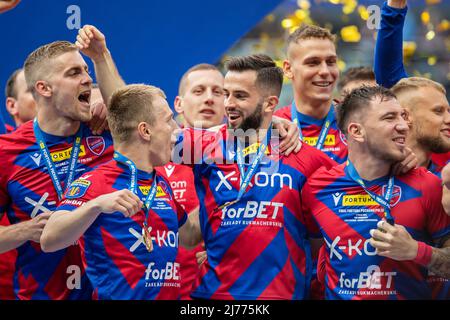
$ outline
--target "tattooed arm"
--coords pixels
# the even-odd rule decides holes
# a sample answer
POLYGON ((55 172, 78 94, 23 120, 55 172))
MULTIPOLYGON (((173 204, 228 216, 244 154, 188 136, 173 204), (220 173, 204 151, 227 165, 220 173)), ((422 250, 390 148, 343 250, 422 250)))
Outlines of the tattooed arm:
POLYGON ((398 261, 411 260, 428 267, 429 270, 438 276, 450 279, 450 235, 444 239, 440 239, 439 243, 443 243, 442 248, 432 247, 421 242, 415 241, 404 227, 396 224, 392 226, 384 221, 380 221, 377 226, 379 228, 371 230, 371 236, 370 243, 375 248, 378 255, 390 258, 398 261))

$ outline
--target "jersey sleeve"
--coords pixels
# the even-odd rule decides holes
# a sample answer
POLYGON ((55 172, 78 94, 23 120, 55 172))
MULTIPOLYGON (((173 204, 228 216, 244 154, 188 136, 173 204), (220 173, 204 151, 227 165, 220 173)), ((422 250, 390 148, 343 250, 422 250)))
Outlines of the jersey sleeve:
MULTIPOLYGON (((12 169, 8 170, 2 169, 4 170, 0 170, 0 216, 2 216, 8 206, 10 202, 10 197, 7 188, 9 178, 8 173, 8 172, 12 169)), ((5 154, 4 150, 1 146, 2 141, 0 139, 0 159, 3 159, 3 163, 5 163, 5 158, 6 160, 8 156, 9 155, 5 154)), ((9 162, 7 160, 6 162, 6 166, 9 166, 9 162)))
POLYGON ((224 129, 212 130, 207 130, 191 128, 185 128, 180 135, 174 149, 173 157, 172 161, 177 164, 182 164, 193 167, 194 165, 204 163, 206 158, 221 157, 222 150, 221 146, 224 138, 224 129))
POLYGON ((313 215, 314 205, 314 195, 310 184, 308 179, 302 189, 301 196, 302 213, 303 213, 306 229, 307 229, 310 237, 313 238, 322 238, 321 232, 319 227, 313 215))
POLYGON ((374 57, 374 69, 376 80, 378 84, 388 88, 392 87, 401 79, 407 77, 407 74, 404 68, 403 61, 403 27, 407 11, 407 7, 401 9, 393 8, 387 5, 387 1, 383 5, 381 12, 381 23, 376 42, 374 57))
POLYGON ((184 225, 185 224, 188 217, 188 215, 184 209, 178 202, 175 198, 174 200, 175 205, 178 221, 178 226, 180 227, 184 225))
POLYGON ((93 181, 90 180, 83 177, 78 178, 80 179, 73 181, 65 193, 58 206, 56 210, 61 210, 72 211, 82 206, 87 202, 97 197, 98 196, 94 190, 93 181))
POLYGON ((424 186, 423 193, 424 208, 427 216, 426 227, 428 232, 434 240, 437 240, 450 235, 450 217, 446 214, 442 205, 442 187, 440 179, 430 172, 424 172, 425 177, 423 185, 424 186))

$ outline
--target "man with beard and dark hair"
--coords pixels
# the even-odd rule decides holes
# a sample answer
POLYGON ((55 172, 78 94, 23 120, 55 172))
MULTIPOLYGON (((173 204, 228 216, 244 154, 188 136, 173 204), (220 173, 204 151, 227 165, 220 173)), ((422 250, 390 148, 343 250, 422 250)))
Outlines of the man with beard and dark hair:
POLYGON ((448 262, 450 258, 450 218, 446 215, 440 202, 442 195, 439 178, 423 168, 416 168, 403 175, 393 175, 392 166, 406 157, 406 145, 409 130, 406 112, 390 90, 377 86, 360 88, 352 91, 336 109, 339 128, 346 136, 348 143, 348 162, 328 170, 321 168, 309 178, 302 192, 302 196, 305 213, 313 215, 321 231, 327 245, 320 264, 324 263, 324 272, 319 275, 326 284, 326 299, 432 299, 431 290, 427 283, 427 272, 431 271, 443 277, 449 277, 448 262), (435 248, 425 243, 434 243, 435 248))
POLYGON ((311 222, 303 216, 299 203, 301 189, 307 177, 324 164, 329 168, 336 164, 320 151, 304 144, 299 153, 285 156, 278 153, 276 134, 272 135, 270 130, 273 112, 278 103, 283 79, 282 72, 271 58, 264 54, 233 58, 226 63, 227 71, 224 82, 225 110, 229 120, 228 129, 225 124, 216 132, 185 129, 183 145, 185 164, 193 155, 187 150, 194 150, 194 162, 201 161, 193 166, 197 193, 200 201, 200 221, 207 257, 202 267, 191 297, 205 299, 308 299, 312 265, 310 240, 315 236, 310 228, 311 222), (195 153, 200 145, 201 155, 195 153))

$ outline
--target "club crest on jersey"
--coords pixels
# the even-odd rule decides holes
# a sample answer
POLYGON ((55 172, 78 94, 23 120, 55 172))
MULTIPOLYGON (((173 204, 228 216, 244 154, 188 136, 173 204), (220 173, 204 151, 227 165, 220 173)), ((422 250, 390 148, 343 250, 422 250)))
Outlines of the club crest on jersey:
MULTIPOLYGON (((402 190, 400 186, 394 185, 393 192, 390 204, 391 204, 391 207, 397 205, 401 198, 402 192, 402 190)), ((384 197, 386 190, 387 186, 385 184, 382 188, 382 193, 384 197)))
POLYGON ((84 179, 78 179, 71 184, 65 195, 66 200, 67 199, 74 199, 79 198, 85 195, 88 189, 92 182, 84 179))
POLYGON ((105 141, 103 137, 101 136, 89 136, 91 137, 87 137, 86 142, 88 147, 91 152, 98 156, 100 156, 103 152, 105 149, 105 141))

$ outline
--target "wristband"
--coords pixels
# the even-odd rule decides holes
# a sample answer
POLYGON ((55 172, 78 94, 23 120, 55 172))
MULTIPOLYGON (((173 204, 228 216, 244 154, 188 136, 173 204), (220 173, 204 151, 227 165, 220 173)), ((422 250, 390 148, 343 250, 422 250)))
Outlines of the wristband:
POLYGON ((413 261, 421 265, 426 266, 431 262, 432 254, 432 247, 424 243, 419 241, 418 244, 418 249, 417 254, 413 261))

